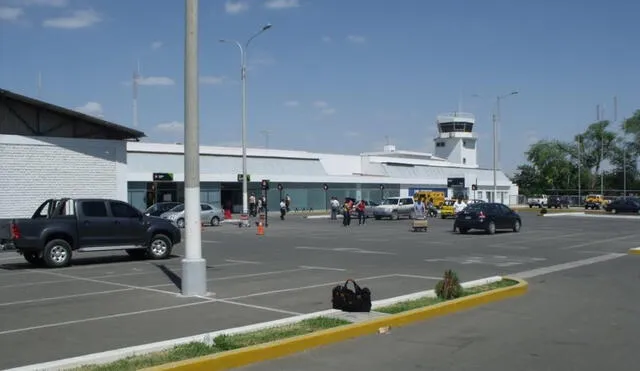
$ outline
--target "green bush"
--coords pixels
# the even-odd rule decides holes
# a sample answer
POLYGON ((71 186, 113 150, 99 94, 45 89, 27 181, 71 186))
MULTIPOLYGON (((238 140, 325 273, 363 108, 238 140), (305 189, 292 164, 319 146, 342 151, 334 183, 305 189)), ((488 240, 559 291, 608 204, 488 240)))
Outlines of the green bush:
POLYGON ((547 208, 543 208, 540 210, 540 214, 544 215, 545 214, 548 212, 547 208))
POLYGON ((438 298, 442 300, 449 300, 458 298, 463 296, 463 289, 461 285, 458 277, 456 273, 449 269, 450 270, 445 271, 444 274, 443 279, 438 282, 435 287, 435 292, 438 298))

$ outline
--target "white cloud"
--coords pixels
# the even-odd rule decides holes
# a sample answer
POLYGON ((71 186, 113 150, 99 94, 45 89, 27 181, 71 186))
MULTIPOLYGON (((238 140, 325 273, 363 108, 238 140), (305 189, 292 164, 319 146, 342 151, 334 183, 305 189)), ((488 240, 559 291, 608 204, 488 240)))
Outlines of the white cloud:
POLYGON ((79 107, 74 108, 76 111, 89 115, 101 118, 103 117, 103 109, 100 103, 96 102, 89 102, 84 105, 79 107))
POLYGON ((221 76, 201 76, 199 79, 200 83, 206 85, 219 85, 225 82, 226 78, 227 77, 221 76))
POLYGON ((65 7, 69 4, 69 0, 21 0, 19 1, 22 5, 26 6, 35 5, 33 6, 38 6, 59 7, 57 8, 65 7))
POLYGON ((354 43, 364 43, 366 40, 367 39, 363 36, 357 35, 348 35, 347 37, 347 41, 354 43))
POLYGON ((291 100, 290 101, 286 101, 284 104, 284 106, 289 107, 296 107, 300 105, 299 101, 291 100))
POLYGON ((160 123, 156 125, 156 130, 166 132, 176 133, 185 131, 184 130, 184 125, 182 122, 176 121, 169 121, 171 122, 166 122, 160 123))
POLYGON ((332 42, 332 38, 328 36, 323 36, 322 39, 323 42, 328 43, 332 42))
POLYGON ((324 108, 328 107, 328 103, 324 101, 317 101, 313 102, 314 107, 320 108, 324 108))
POLYGON ((163 46, 163 42, 161 41, 154 41, 151 45, 151 49, 156 50, 162 47, 163 46))
POLYGON ((227 1, 225 4, 225 9, 226 13, 231 14, 238 14, 247 11, 249 8, 249 4, 243 1, 227 1))
POLYGON ((300 6, 299 1, 300 0, 269 0, 265 3, 265 7, 271 9, 280 9, 295 8, 300 6))
POLYGON ((151 76, 147 77, 139 77, 137 81, 139 85, 148 86, 170 86, 175 84, 174 80, 168 77, 156 76, 151 76))
POLYGON ((45 27, 67 29, 76 29, 89 27, 102 21, 101 15, 92 10, 79 10, 72 12, 70 16, 47 19, 48 20, 43 21, 43 26, 45 27))
POLYGON ((19 8, 9 7, 0 7, 0 21, 15 21, 17 20, 24 15, 24 13, 23 9, 19 8))
POLYGON ((321 110, 322 114, 327 115, 332 115, 336 113, 336 109, 334 108, 324 108, 321 110))

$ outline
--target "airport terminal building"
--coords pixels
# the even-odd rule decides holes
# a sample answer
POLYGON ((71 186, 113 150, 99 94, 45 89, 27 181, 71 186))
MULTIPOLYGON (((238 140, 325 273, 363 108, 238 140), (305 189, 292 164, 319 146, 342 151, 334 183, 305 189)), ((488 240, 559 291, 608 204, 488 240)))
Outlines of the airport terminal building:
MULTIPOLYGON (((184 150, 183 145, 141 142, 142 132, 9 91, 0 88, 0 218, 30 217, 38 205, 49 198, 72 197, 92 197, 122 199, 141 209, 159 201, 184 201, 184 150)), ((418 190, 444 191, 449 197, 458 195, 510 204, 516 203, 519 188, 501 172, 497 173, 497 196, 493 196, 493 170, 478 168, 476 152, 477 135, 473 132, 473 115, 455 113, 439 116, 434 154, 398 150, 392 145, 386 145, 383 151, 356 155, 327 154, 285 150, 248 148, 249 190, 258 194, 261 179, 269 179, 271 187, 267 195, 271 208, 284 194, 291 196, 293 209, 325 209, 330 197, 353 197, 375 201, 392 196, 409 196, 418 190), (477 191, 471 191, 472 184, 477 184, 477 191), (278 184, 282 185, 282 193, 278 189, 278 184)), ((242 167, 241 148, 200 146, 201 200, 240 212, 242 200, 240 175, 242 167)))
MULTIPOLYGON (((350 197, 375 201, 385 197, 398 196, 410 196, 418 190, 442 191, 449 197, 464 196, 488 201, 493 200, 507 204, 513 204, 517 202, 518 188, 501 172, 497 172, 497 196, 493 196, 493 170, 479 168, 477 164, 477 135, 473 132, 474 118, 471 114, 452 113, 438 117, 438 135, 435 139, 435 154, 396 150, 394 145, 386 145, 382 152, 363 153, 359 155, 349 155, 314 153, 299 151, 247 148, 247 172, 249 176, 249 191, 260 195, 260 183, 263 178, 270 180, 270 189, 267 196, 269 205, 277 204, 282 196, 289 195, 292 200, 292 209, 326 209, 329 197, 350 197), (472 184, 477 184, 477 191, 472 191, 472 184), (278 191, 278 184, 282 185, 282 191, 278 191)), ((130 142, 127 146, 128 170, 128 201, 141 208, 158 201, 183 201, 184 157, 182 144, 130 142), (158 178, 167 180, 154 181, 154 173, 158 178)), ((241 175, 242 163, 241 148, 202 146, 200 151, 201 191, 202 201, 240 212, 242 208, 241 175)))

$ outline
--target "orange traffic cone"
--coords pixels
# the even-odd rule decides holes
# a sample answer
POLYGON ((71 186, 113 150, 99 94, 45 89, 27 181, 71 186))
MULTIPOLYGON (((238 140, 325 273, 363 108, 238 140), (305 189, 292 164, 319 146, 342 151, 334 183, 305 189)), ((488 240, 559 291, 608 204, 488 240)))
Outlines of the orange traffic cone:
POLYGON ((257 235, 264 235, 264 227, 262 223, 263 222, 259 222, 257 228, 257 235))

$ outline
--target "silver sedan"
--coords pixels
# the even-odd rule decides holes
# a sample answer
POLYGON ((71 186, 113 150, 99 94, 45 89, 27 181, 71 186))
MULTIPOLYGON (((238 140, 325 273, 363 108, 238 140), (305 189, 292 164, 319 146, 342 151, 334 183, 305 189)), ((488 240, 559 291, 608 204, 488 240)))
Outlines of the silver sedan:
MULTIPOLYGON (((203 224, 208 224, 214 226, 218 226, 224 219, 224 211, 219 207, 209 204, 203 203, 200 205, 201 213, 201 219, 203 224)), ((184 228, 185 224, 184 208, 184 204, 181 204, 160 215, 161 218, 167 219, 172 221, 180 228, 184 228)))

